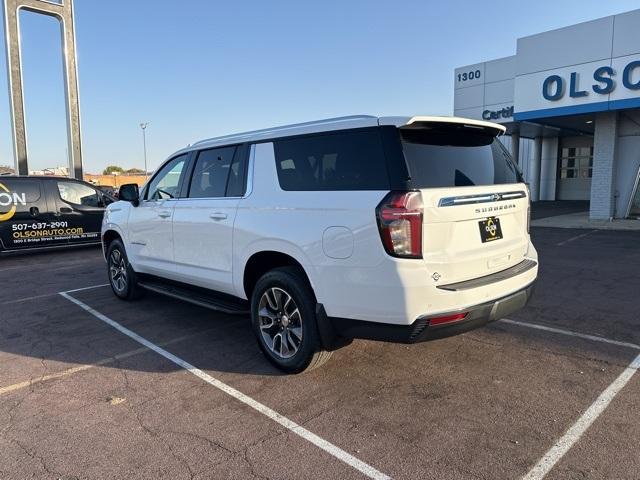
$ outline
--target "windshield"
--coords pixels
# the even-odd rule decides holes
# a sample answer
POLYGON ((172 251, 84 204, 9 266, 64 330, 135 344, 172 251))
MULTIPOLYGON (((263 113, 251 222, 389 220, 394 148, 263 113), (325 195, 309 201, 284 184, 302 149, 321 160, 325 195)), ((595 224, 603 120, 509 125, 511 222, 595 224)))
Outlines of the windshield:
POLYGON ((426 188, 505 184, 522 182, 522 176, 505 148, 493 134, 482 129, 476 129, 463 125, 439 125, 427 128, 400 129, 403 150, 411 179, 411 183, 414 188, 426 188))

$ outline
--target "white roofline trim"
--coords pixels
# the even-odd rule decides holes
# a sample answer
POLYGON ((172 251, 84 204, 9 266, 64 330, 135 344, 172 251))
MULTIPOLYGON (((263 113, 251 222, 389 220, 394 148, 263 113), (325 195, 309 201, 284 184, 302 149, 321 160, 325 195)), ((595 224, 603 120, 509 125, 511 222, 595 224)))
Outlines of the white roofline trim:
POLYGON ((325 132, 346 129, 364 128, 376 126, 391 125, 398 127, 407 126, 417 122, 444 123, 454 123, 493 129, 502 134, 506 131, 505 127, 496 123, 457 117, 435 116, 399 116, 379 117, 367 115, 353 115, 281 126, 216 137, 199 141, 173 153, 169 158, 194 150, 241 143, 267 141, 271 139, 290 136, 325 132))

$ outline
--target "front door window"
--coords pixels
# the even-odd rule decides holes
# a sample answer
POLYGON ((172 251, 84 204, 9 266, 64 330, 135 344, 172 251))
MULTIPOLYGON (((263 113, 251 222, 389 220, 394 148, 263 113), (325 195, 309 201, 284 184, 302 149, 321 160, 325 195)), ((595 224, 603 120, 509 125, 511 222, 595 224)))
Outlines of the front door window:
POLYGON ((145 200, 164 200, 168 199, 179 198, 184 170, 188 155, 186 154, 177 157, 168 162, 155 176, 150 183, 145 196, 145 200))
POLYGON ((75 206, 96 207, 96 208, 104 206, 101 196, 96 189, 87 185, 75 182, 58 181, 57 184, 59 193, 62 200, 75 206))

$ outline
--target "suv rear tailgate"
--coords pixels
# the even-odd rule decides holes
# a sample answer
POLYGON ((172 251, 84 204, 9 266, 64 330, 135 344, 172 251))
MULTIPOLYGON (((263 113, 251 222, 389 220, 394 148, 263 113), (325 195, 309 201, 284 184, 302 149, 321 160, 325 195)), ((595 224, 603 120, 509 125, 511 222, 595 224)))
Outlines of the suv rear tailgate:
POLYGON ((487 275, 506 269, 523 261, 528 248, 529 238, 527 231, 528 207, 528 196, 525 184, 512 184, 456 188, 454 197, 451 188, 427 189, 421 190, 424 204, 423 229, 423 259, 431 271, 437 274, 439 285, 462 281, 487 275))

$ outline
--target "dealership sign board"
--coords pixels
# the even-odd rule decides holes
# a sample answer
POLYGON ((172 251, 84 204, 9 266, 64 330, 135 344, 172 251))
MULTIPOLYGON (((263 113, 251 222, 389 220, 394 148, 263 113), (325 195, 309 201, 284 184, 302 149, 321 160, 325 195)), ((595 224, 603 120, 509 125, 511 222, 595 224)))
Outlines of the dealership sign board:
POLYGON ((606 17, 556 30, 518 39, 517 46, 517 62, 515 74, 514 115, 515 121, 640 107, 640 9, 622 14, 606 17))
POLYGON ((518 39, 516 55, 457 68, 454 73, 454 115, 506 123, 517 121, 640 107, 640 9, 518 39))
POLYGON ((640 107, 640 55, 613 59, 605 63, 601 61, 566 67, 551 71, 540 72, 516 78, 515 104, 515 120, 523 120, 556 116, 640 107))

